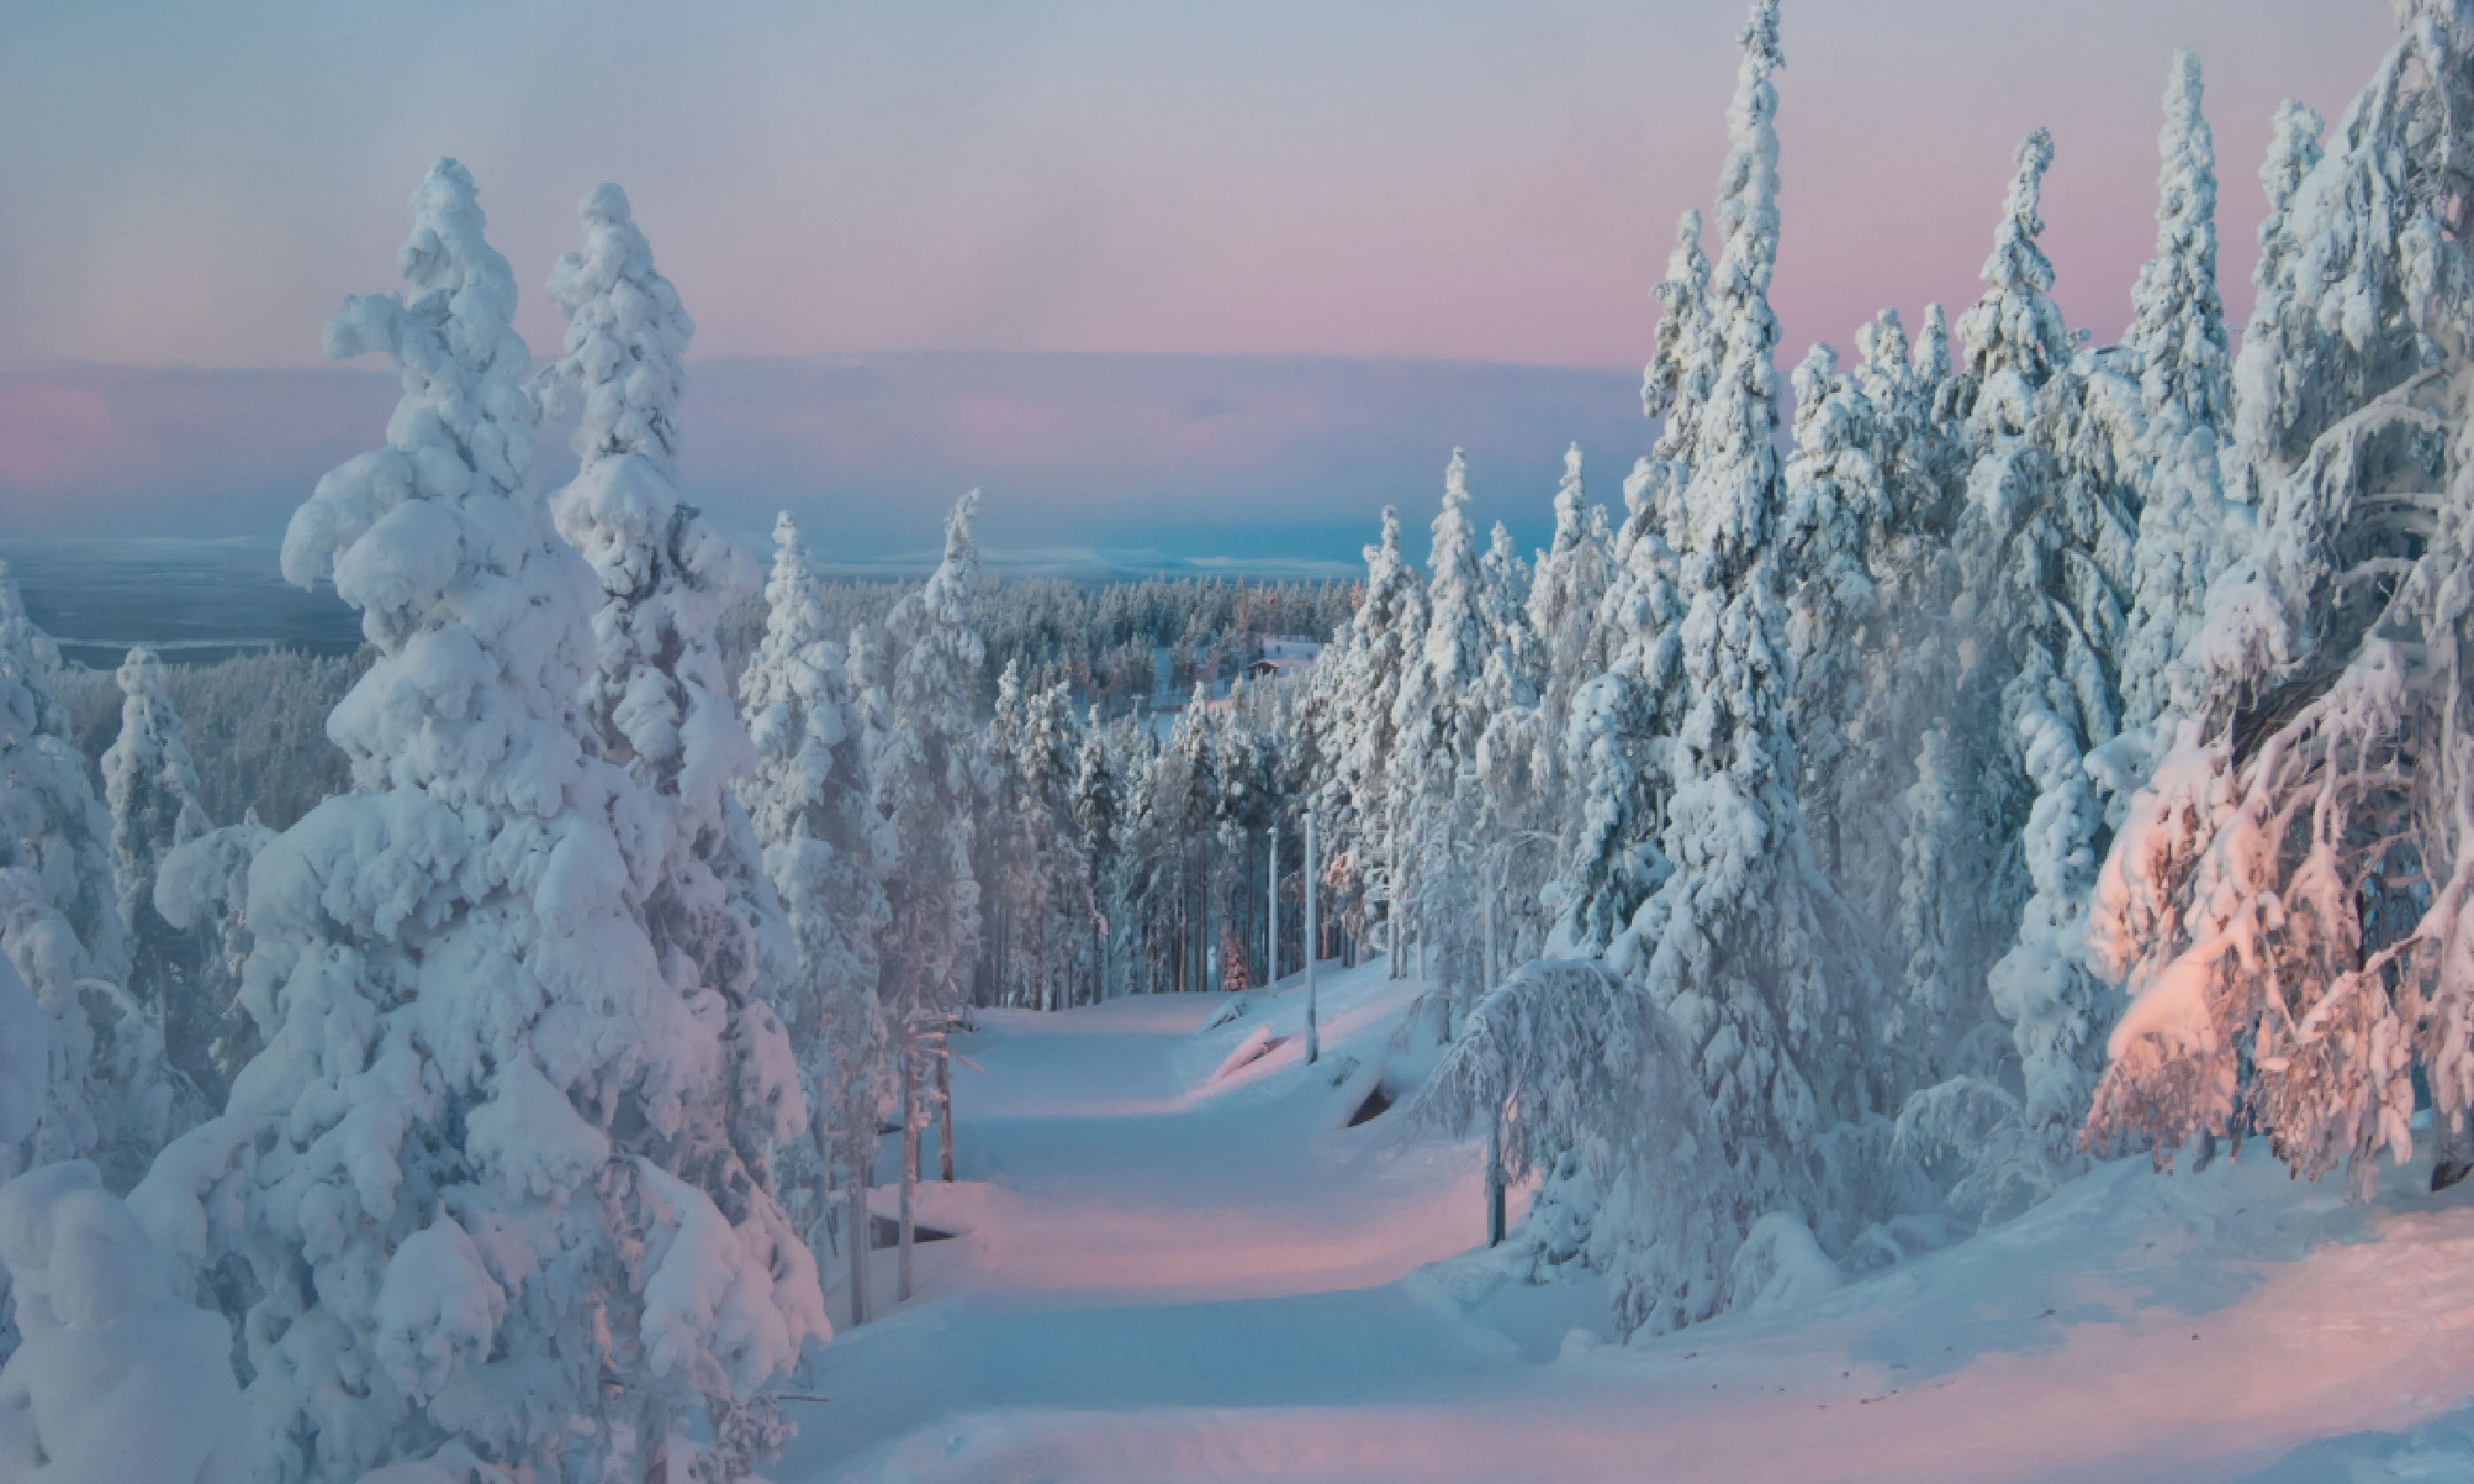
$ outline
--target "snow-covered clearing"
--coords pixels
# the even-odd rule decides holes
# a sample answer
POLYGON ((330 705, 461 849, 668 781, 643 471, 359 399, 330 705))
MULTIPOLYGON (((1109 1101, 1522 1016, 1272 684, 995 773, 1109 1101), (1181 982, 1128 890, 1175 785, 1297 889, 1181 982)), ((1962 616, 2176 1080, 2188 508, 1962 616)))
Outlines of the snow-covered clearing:
POLYGON ((771 1473, 785 1484, 851 1480, 1851 1480, 2474 1479, 2474 1204, 2415 1194, 2425 1170, 2395 1169, 2375 1207, 2349 1209, 2333 1186, 2297 1186, 2257 1154, 2196 1177, 2155 1178, 2136 1160, 2101 1169, 2013 1226, 1788 1311, 1732 1318, 1622 1350, 1577 1335, 1603 1301, 1579 1285, 1508 1285, 1477 1245, 1484 1232, 1476 1144, 1399 1143, 1389 1116, 1346 1126, 1375 1078, 1413 987, 1386 980, 1379 963, 1324 977, 1322 1065, 1302 1065, 1302 997, 1291 983, 1222 1026, 1229 996, 1141 997, 1059 1015, 992 1012, 957 1048, 983 1070, 956 1073, 960 1185, 924 1187, 922 1222, 961 1234, 920 1248, 921 1296, 895 1306, 885 1253, 879 1322, 837 1336, 812 1378, 831 1401, 797 1405, 803 1434, 771 1473), (1224 1075, 1230 1055, 1265 1025, 1284 1042, 1224 1075))

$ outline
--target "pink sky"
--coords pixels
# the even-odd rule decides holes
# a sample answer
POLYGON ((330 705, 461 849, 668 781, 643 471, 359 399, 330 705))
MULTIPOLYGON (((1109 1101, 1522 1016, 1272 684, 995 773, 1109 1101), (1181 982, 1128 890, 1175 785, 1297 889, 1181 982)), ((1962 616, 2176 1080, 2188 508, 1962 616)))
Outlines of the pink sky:
MULTIPOLYGON (((541 350, 554 338, 537 284, 574 234, 572 203, 602 178, 623 182, 701 326, 699 355, 810 354, 920 348, 1326 353, 1621 367, 1641 360, 1674 215, 1707 200, 1720 156, 1737 0, 1267 1, 1211 7, 1128 0, 942 8, 512 0, 507 4, 253 0, 208 8, 101 0, 17 13, 0 66, 0 199, 9 202, 0 263, 0 362, 268 367, 314 363, 319 321, 344 294, 386 287, 410 189, 434 154, 467 160, 529 299, 523 327, 541 350)), ((2066 310, 2105 339, 2125 321, 2128 284, 2150 245, 2158 96, 2174 44, 2200 49, 2223 163, 2226 299, 2244 307, 2268 116, 2291 93, 2334 117, 2393 35, 2387 0, 1786 0, 1783 110, 1785 237, 1777 292, 1791 362, 1815 336, 1840 342, 1877 306, 1972 298, 2017 137, 2042 122, 2059 141, 2046 209, 2066 310)))

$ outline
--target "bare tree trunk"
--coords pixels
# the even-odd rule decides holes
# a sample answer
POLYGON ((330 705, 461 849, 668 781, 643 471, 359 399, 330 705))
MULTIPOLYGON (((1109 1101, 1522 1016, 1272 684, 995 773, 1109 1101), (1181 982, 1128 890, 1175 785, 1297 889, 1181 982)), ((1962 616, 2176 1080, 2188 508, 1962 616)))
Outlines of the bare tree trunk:
POLYGON ((941 1180, 948 1185, 955 1182, 954 1114, 951 1095, 950 1052, 944 1038, 939 1037, 936 1060, 936 1089, 940 1116, 940 1151, 941 1180))
POLYGON ((878 1136, 873 1126, 875 1114, 873 1107, 865 1111, 866 1129, 852 1131, 862 1141, 854 1149, 853 1173, 847 1199, 850 1231, 849 1247, 851 1324, 855 1328, 866 1324, 869 1317, 868 1256, 873 1244, 873 1220, 867 1201, 873 1163, 869 1151, 878 1136))
POLYGON ((645 1420, 646 1428, 653 1434, 643 1451, 644 1462, 643 1475, 643 1484, 670 1484, 670 1472, 668 1465, 668 1429, 667 1423, 657 1418, 649 1418, 645 1420))
POLYGON ((1501 1135, 1501 1111, 1498 1106, 1490 1124, 1486 1180, 1488 1246, 1500 1246, 1507 1234, 1507 1201, 1502 1170, 1501 1135))
POLYGON ((902 1069, 903 1165, 899 1203, 898 1273, 898 1301, 908 1301, 913 1293, 914 1205, 920 1166, 921 1138, 916 1032, 912 1029, 904 1052, 902 1069))

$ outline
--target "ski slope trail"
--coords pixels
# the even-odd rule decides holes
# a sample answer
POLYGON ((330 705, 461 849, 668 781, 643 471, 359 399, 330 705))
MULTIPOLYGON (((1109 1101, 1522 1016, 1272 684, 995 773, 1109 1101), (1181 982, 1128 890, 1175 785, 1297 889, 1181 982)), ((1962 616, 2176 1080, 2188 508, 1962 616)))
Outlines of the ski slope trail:
POLYGON ((1380 964, 1324 977, 1322 1063, 1303 1064, 1301 994, 1142 997, 1060 1015, 995 1013, 957 1044, 958 1185, 923 1186, 920 1221, 957 1235, 919 1247, 917 1296, 893 1303, 893 1253, 874 1256, 878 1322, 838 1334, 809 1377, 830 1400, 791 1404, 802 1434, 771 1472, 776 1481, 1312 1481, 1831 1480, 2474 1480, 2474 1206, 2415 1193, 2422 1170, 2399 1169, 2375 1204, 2356 1208, 2259 1160, 2166 1180, 2134 1161, 2101 1167, 2017 1223, 1784 1311, 1737 1316, 1630 1347, 1600 1344, 1604 1298, 1586 1282, 1518 1283, 1483 1249, 1478 1147, 1348 1120, 1378 1086, 1400 1093, 1424 1070, 1390 1050, 1414 989, 1384 978, 1380 964))

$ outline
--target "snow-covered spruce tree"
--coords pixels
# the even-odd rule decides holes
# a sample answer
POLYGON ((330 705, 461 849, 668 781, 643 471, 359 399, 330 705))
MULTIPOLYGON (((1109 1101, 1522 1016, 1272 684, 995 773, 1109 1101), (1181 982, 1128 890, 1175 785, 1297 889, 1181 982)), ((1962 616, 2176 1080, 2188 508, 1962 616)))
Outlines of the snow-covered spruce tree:
POLYGON ((1540 558, 1530 589, 1525 624, 1541 651, 1539 689, 1540 770, 1558 781, 1568 775, 1564 747, 1578 694, 1587 682, 1609 668, 1611 634, 1600 622, 1599 608, 1613 578, 1613 538, 1607 527, 1604 508, 1589 505, 1581 450, 1576 444, 1566 451, 1564 474, 1554 502, 1555 529, 1550 546, 1540 558))
POLYGON ((1023 781, 1025 816, 1038 820, 1046 835, 1040 856, 1046 909, 1037 936, 1035 961, 1039 971, 1033 1001, 1053 1010, 1069 1007, 1085 960, 1087 936, 1098 913, 1090 862, 1084 851, 1078 811, 1080 741, 1072 707, 1069 682, 1061 680, 1050 683, 1028 701, 1016 771, 1023 781))
POLYGON ((1074 813, 1078 747, 1064 682, 1033 693, 1025 691, 1017 659, 1003 671, 985 745, 994 806, 984 834, 993 837, 992 920, 988 925, 995 993, 1000 1003, 1046 1009, 1063 1008, 1068 1001, 1092 908, 1087 875, 1074 813))
POLYGON ((212 944, 168 921, 153 904, 158 874, 170 852, 206 833, 210 824, 200 802, 199 781, 179 717, 163 688, 164 667, 152 650, 132 649, 116 674, 124 698, 119 734, 101 759, 106 800, 112 820, 111 853, 121 919, 132 952, 129 991, 137 1014, 121 1031, 123 1037, 154 1043, 136 1058, 141 1065, 167 1065, 176 1075, 163 1081, 141 1128, 130 1130, 131 1142, 150 1155, 175 1133, 206 1116, 205 1091, 219 1082, 208 1051, 225 1003, 210 996, 212 944))
POLYGON ((1710 369, 1666 365, 1674 357, 1709 354, 1706 298, 1710 267, 1699 245, 1699 213, 1686 212, 1684 235, 1657 292, 1663 307, 1657 353, 1644 379, 1644 407, 1666 421, 1653 455, 1638 460, 1624 485, 1627 516, 1612 544, 1606 579, 1576 674, 1589 677, 1573 689, 1560 738, 1571 836, 1555 892, 1559 901, 1550 950, 1578 956, 1602 952, 1668 873, 1658 848, 1669 778, 1667 754, 1685 703, 1680 643, 1682 564, 1669 539, 1688 467, 1679 455, 1698 433, 1700 395, 1710 383, 1710 369), (1668 316, 1695 331, 1668 336, 1668 316))
POLYGON ((795 974, 780 1001, 792 1029, 812 1123, 805 1145, 778 1152, 786 1201, 814 1252, 839 1242, 848 1255, 853 1323, 866 1322, 871 1218, 867 1207, 882 1112, 895 1092, 888 1023, 881 1001, 877 936, 889 921, 879 876, 884 823, 871 806, 861 734, 842 646, 826 632, 816 574, 793 520, 784 512, 776 521, 774 564, 766 587, 764 634, 742 678, 740 691, 756 751, 756 769, 736 785, 764 849, 764 864, 785 904, 797 959, 795 974), (833 1210, 828 1185, 839 1186, 844 1209, 833 1210))
POLYGON ((724 1192, 751 1211, 736 1223, 677 1171, 732 1099, 798 1108, 788 1060, 762 1067, 773 1089, 733 1087, 729 1023, 716 995, 681 993, 647 939, 632 863, 660 849, 663 825, 649 793, 599 751, 580 703, 592 666, 593 571, 557 536, 529 478, 536 411, 507 264, 488 244, 470 174, 442 159, 414 195, 415 230, 398 259, 410 292, 351 299, 326 327, 330 355, 388 354, 402 378, 387 443, 328 472, 286 532, 285 575, 303 585, 330 573, 378 657, 328 723, 352 761, 352 785, 268 845, 252 867, 245 999, 267 1043, 235 1080, 228 1113, 167 1149, 139 1191, 152 1211, 178 1211, 191 1263, 236 1259, 248 1269, 248 1402, 280 1481, 351 1481, 385 1467, 391 1483, 634 1478, 656 1468, 691 1406, 710 1409, 724 1469, 764 1430, 759 1392, 825 1329, 813 1264, 758 1185, 724 1192))
MULTIPOLYGON (((1960 668, 1951 614, 1960 571, 1952 548, 1964 503, 1967 467, 1961 429, 1940 408, 1952 386, 1946 332, 1938 306, 1928 306, 1924 336, 1911 347, 1897 312, 1884 308, 1856 335, 1860 355, 1847 375, 1871 416, 1870 452, 1880 493, 1860 558, 1873 598, 1853 652, 1831 664, 1854 669, 1848 706, 1834 728, 1843 743, 1831 801, 1807 808, 1807 818, 1827 818, 1836 881, 1871 922, 1887 925, 1898 914, 1902 852, 1907 837, 1899 802, 1914 782, 1924 733, 1948 724, 1960 668)), ((1893 964, 1906 956, 1891 943, 1893 964)))
POLYGON ((75 953, 38 966, 23 955, 33 948, 8 950, 39 993, 71 993, 74 978, 91 976, 120 984, 130 969, 127 935, 120 920, 109 851, 110 817, 87 781, 83 763, 52 687, 62 667, 56 644, 34 623, 4 562, 0 564, 0 686, 6 686, 8 710, 0 725, 0 778, 14 782, 5 815, 0 815, 0 870, 23 871, 17 882, 29 895, 26 907, 6 909, 11 921, 38 904, 73 936, 75 953))
POLYGON ((36 1162, 92 1156, 110 1166, 114 1183, 124 1187, 142 1165, 164 1093, 159 1037, 125 992, 129 950, 112 882, 109 816, 88 784, 83 758, 69 739, 66 716, 50 688, 61 666, 56 645, 30 619, 4 564, 0 564, 0 948, 31 990, 47 1024, 44 1111, 25 1157, 36 1162))
POLYGON ((1440 1039, 1446 1039, 1478 984, 1480 863, 1474 838, 1474 758, 1489 718, 1483 677, 1498 635, 1489 614, 1489 582, 1471 521, 1465 457, 1456 448, 1446 471, 1443 507, 1433 522, 1424 633, 1410 654, 1394 712, 1394 785, 1401 829, 1397 858, 1421 944, 1433 943, 1443 951, 1430 965, 1439 996, 1422 1016, 1440 1039))
POLYGON ((2145 266, 2133 293, 2134 319, 2124 342, 2138 356, 2147 426, 2140 446, 2143 502, 2135 558, 2135 595, 2122 664, 2124 726, 2146 727, 2167 707, 2174 664, 2204 620, 2207 585, 2245 547, 2249 510, 2224 498, 2219 457, 2233 426, 2231 360, 2217 276, 2216 166, 2212 132, 2201 111, 2202 87, 2197 58, 2186 49, 2176 53, 2165 97, 2156 256, 2145 266))
POLYGON ((199 1015, 192 1031, 200 1043, 181 1046, 182 1070, 192 1079, 207 1110, 225 1106, 232 1077, 260 1048, 256 1026, 240 1002, 239 992, 253 938, 246 920, 249 871, 255 857, 276 835, 260 825, 254 810, 240 824, 214 829, 175 847, 162 857, 155 878, 152 905, 166 922, 196 940, 195 974, 186 991, 199 1015))
MULTIPOLYGON (((579 415, 571 440, 579 471, 548 503, 559 533, 590 562, 601 592, 591 621, 594 661, 582 689, 582 722, 603 759, 621 766, 655 821, 652 839, 625 840, 635 905, 664 980, 700 1025, 719 1031, 718 1088, 683 1107, 681 1124, 645 1147, 644 1155, 710 1198, 751 1252, 776 1270, 795 1270, 804 1255, 776 1195, 772 1150, 809 1140, 803 1085, 778 1006, 797 977, 795 947, 751 824, 731 788, 754 770, 755 749, 737 716, 716 638, 720 617, 756 589, 753 564, 680 496, 677 406, 685 381, 682 358, 694 329, 616 184, 600 185, 578 205, 586 245, 557 260, 547 293, 568 320, 562 355, 542 378, 550 407, 579 415)), ((707 1466, 732 1475, 751 1469, 781 1426, 767 1403, 708 1395, 718 1448, 736 1456, 707 1466)), ((814 1316, 792 1312, 793 1328, 814 1316)))
POLYGON ((1108 938, 1111 919, 1116 917, 1125 802, 1122 775, 1098 706, 1094 706, 1087 719, 1078 755, 1073 791, 1073 821, 1085 873, 1083 887, 1091 904, 1084 982, 1087 1000, 1094 1003, 1106 996, 1109 980, 1108 938))
MULTIPOLYGON (((1388 971, 1396 977, 1405 973, 1396 951, 1401 945, 1400 857, 1409 846, 1407 824, 1399 812, 1409 775, 1397 730, 1398 702, 1427 629, 1424 586, 1403 554, 1397 511, 1388 506, 1383 510, 1380 541, 1363 549, 1369 571, 1336 679, 1344 752, 1337 764, 1347 793, 1350 831, 1345 840, 1370 889, 1387 903, 1395 953, 1388 971)), ((1335 830, 1335 847, 1345 839, 1335 830)))
POLYGON ((1786 650, 1794 683, 1788 726, 1803 768, 1796 784, 1801 808, 1815 825, 1825 871, 1843 880, 1848 863, 1840 829, 1850 812, 1849 783, 1862 733, 1855 727, 1863 706, 1861 654, 1880 596, 1865 560, 1876 544, 1874 531, 1889 520, 1888 497, 1876 450, 1883 441, 1876 408, 1852 378, 1838 373, 1835 350, 1818 343, 1793 375, 1796 451, 1784 467, 1780 557, 1787 605, 1786 650))
MULTIPOLYGON (((2237 366, 2244 448, 2266 502, 2256 548, 2212 590, 2200 687, 2108 858, 2092 935, 2104 959, 2134 990, 2086 1126, 2091 1143, 2146 1142, 2163 1162, 2185 1141, 2257 1128, 2296 1173, 2314 1177, 2343 1168, 2357 1192, 2368 1192, 2376 1155, 2412 1152, 2413 1067, 2421 1064, 2441 1127, 2461 1126, 2474 1096, 2474 977, 2463 910, 2474 869, 2465 825, 2474 798, 2463 676, 2474 537, 2474 449, 2466 436, 2474 361, 2474 280, 2455 231, 2474 108, 2474 6, 2428 0, 2401 8, 2405 33, 2284 206, 2285 250, 2237 366)), ((2287 161, 2306 153, 2290 134, 2277 147, 2287 161)))
MULTIPOLYGON (((1661 1164, 1623 1168, 1619 1152, 1638 1148, 1629 1098, 1591 1099, 1566 1136, 1577 1161, 1551 1175, 1531 1218, 1532 1243, 1553 1243, 1559 1223, 1584 1219, 1590 1230, 1579 1252, 1623 1254, 1613 1274, 1619 1326, 1671 1328, 1756 1299, 1797 1240, 1848 1250, 1876 1174, 1833 1130, 1863 1113, 1865 1051, 1875 988, 1857 925, 1812 859, 1796 801, 1784 615, 1774 554, 1784 499, 1776 449, 1776 324, 1766 299, 1778 244, 1775 69, 1780 65, 1776 0, 1758 0, 1747 22, 1716 218, 1725 243, 1710 276, 1706 318, 1718 357, 1699 417, 1690 474, 1667 525, 1682 540, 1680 597, 1686 612, 1672 638, 1686 707, 1663 758, 1666 802, 1658 851, 1668 870, 1604 957, 1649 1014, 1671 1021, 1674 1058, 1706 1098, 1709 1160, 1681 1181, 1661 1164)), ((1647 1075, 1637 1056, 1617 1068, 1647 1075)))
POLYGON ((2017 903, 2018 934, 1990 972, 1990 1004, 2009 1027, 2025 1080, 2025 1115, 2039 1143, 2058 1160, 2074 1158, 2074 1130, 2098 1069, 2116 995, 2084 963, 2081 937, 2087 896, 2110 828, 2087 758, 2120 730, 2120 664, 2137 522, 2135 478, 2141 414, 2135 371, 2119 352, 2068 357, 2060 312, 2050 297, 2053 274, 2038 244, 2042 177, 2053 158, 2050 138, 2040 129, 2022 147, 1979 300, 1960 319, 1974 397, 1967 432, 1976 456, 1957 542, 1964 569, 1971 652, 1953 734, 1973 754, 1964 768, 1947 775, 1980 785, 1958 816, 1993 822, 1997 839, 2019 841, 2017 875, 1988 883, 1997 902, 2017 903))
MULTIPOLYGON (((104 1190, 92 1164, 72 1161, 49 1165, 0 1183, 0 1296, 13 1288, 15 1320, 24 1336, 12 1356, 0 1349, 0 1478, 121 1484, 246 1484, 259 1476, 252 1455, 255 1447, 230 1366, 229 1330, 221 1316, 187 1305, 173 1289, 171 1266, 126 1207, 104 1190)), ((0 959, 0 1005, 6 1005, 14 972, 0 959)))
MULTIPOLYGON (((1486 726, 1472 758, 1470 781, 1475 797, 1470 812, 1479 898, 1472 914, 1484 972, 1476 987, 1482 992, 1499 982, 1511 965, 1540 954, 1552 925, 1545 889, 1561 863, 1563 805, 1559 749, 1550 738, 1542 693, 1550 682, 1550 657, 1529 622, 1536 583, 1515 548, 1507 527, 1497 522, 1484 565, 1488 584, 1487 623, 1492 641, 1481 681, 1486 726)), ((1567 475, 1577 482, 1577 469, 1567 463, 1567 475)))
POLYGON ((1534 1208, 1515 1255, 1529 1281, 1542 1281, 1556 1262, 1575 1260, 1618 1277, 1617 1323, 1625 1330, 1666 1331, 1703 1319, 1727 1305, 1729 1257, 1744 1238, 1744 1219, 1706 1087, 1694 1068, 1695 1051, 1666 1011, 1598 961, 1540 959, 1524 964, 1472 1010, 1460 1035, 1406 1110, 1408 1122, 1458 1134, 1500 1115, 1506 1179, 1540 1173, 1551 1194, 1534 1208), (1624 1219, 1653 1209, 1659 1221, 1624 1219))
POLYGON ((972 529, 980 496, 975 490, 958 501, 947 520, 943 559, 923 586, 904 596, 885 622, 887 662, 871 668, 862 661, 865 765, 884 847, 884 888, 890 918, 879 936, 881 1000, 890 1020, 899 1064, 904 1145, 899 1243, 902 1297, 909 1298, 920 1138, 927 1116, 921 1091, 934 1061, 941 1087, 947 1016, 961 1007, 980 928, 981 887, 972 874, 975 811, 983 784, 975 701, 983 647, 967 611, 980 578, 972 529))
POLYGON ((2045 227, 2040 214, 2044 176, 2055 157, 2050 134, 2039 127, 2019 146, 1994 250, 1981 272, 1987 291, 1959 318, 1956 330, 1965 351, 1964 372, 1977 384, 1977 398, 1990 397, 2011 408, 2010 420, 2023 423, 2027 395, 2069 365, 2072 350, 2061 312, 2050 297, 2056 275, 2038 241, 2045 227))

